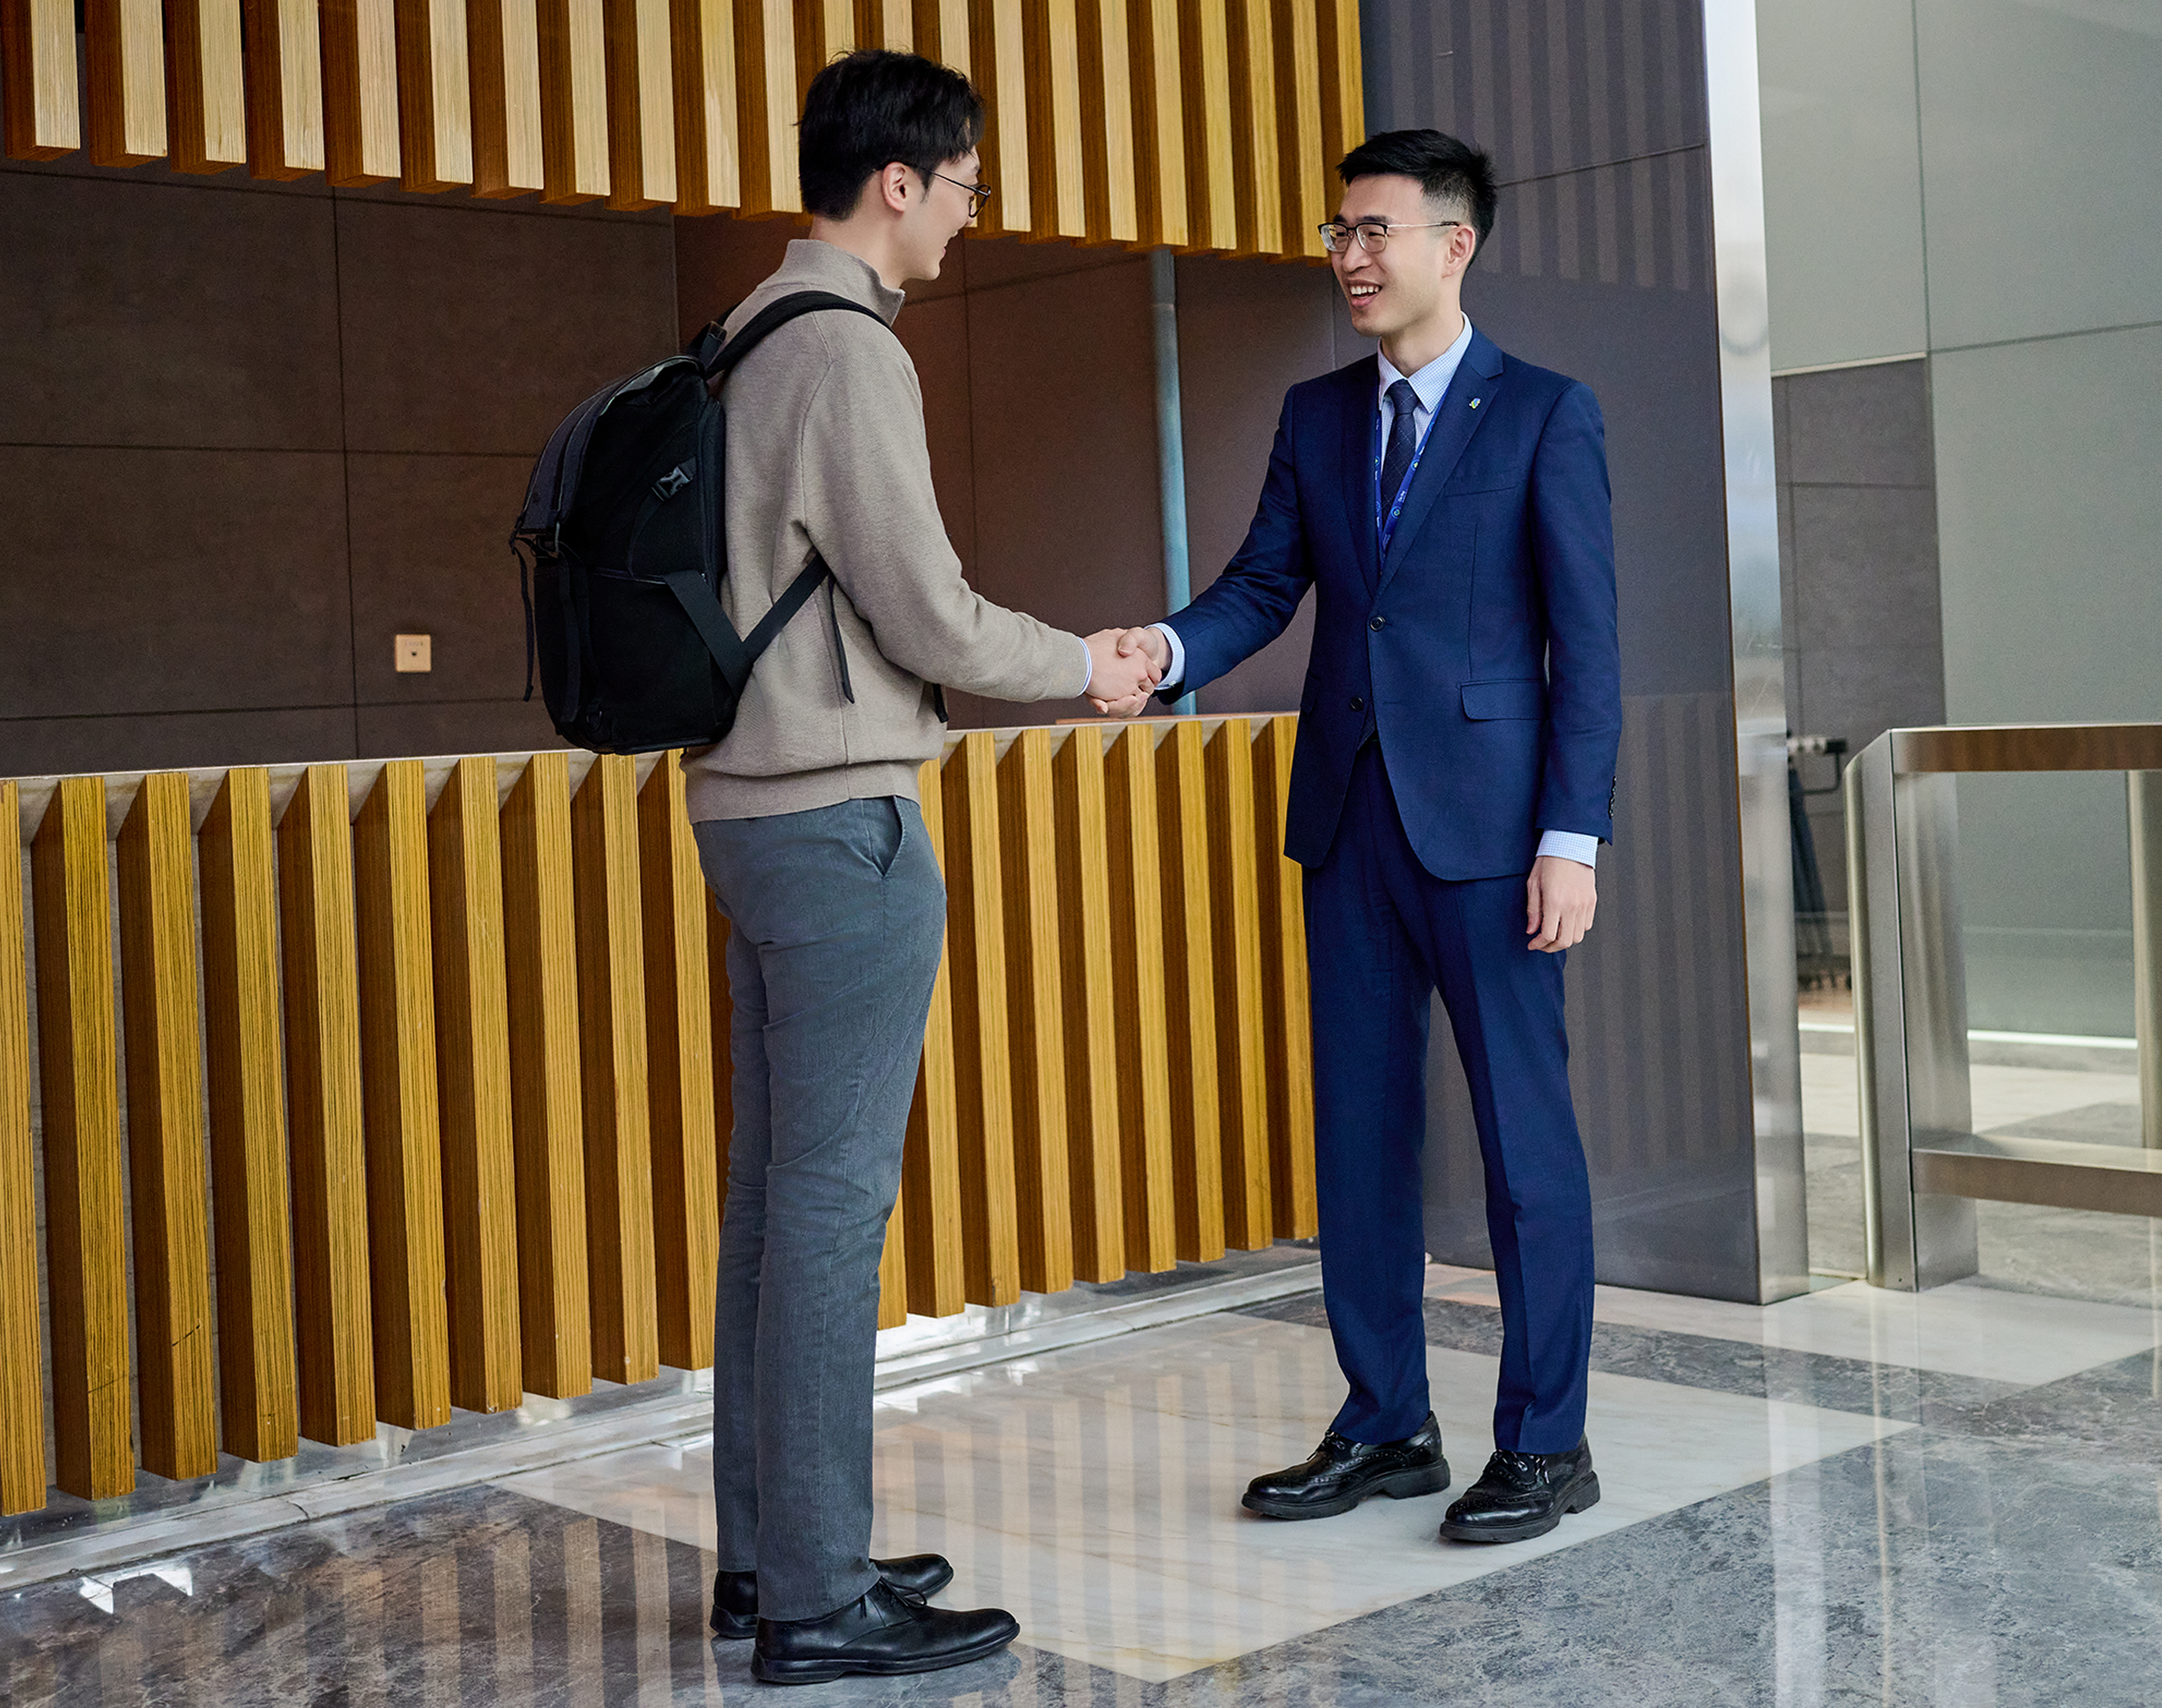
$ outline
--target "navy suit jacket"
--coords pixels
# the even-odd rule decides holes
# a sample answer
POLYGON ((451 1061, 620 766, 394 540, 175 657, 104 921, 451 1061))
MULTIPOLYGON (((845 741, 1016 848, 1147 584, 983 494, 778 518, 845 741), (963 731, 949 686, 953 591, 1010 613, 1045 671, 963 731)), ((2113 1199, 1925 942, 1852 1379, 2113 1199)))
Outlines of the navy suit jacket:
POLYGON ((1334 838, 1356 752, 1372 717, 1407 835, 1423 866, 1442 880, 1470 880, 1528 872, 1542 829, 1611 837, 1613 784, 1622 722, 1613 548, 1601 413, 1589 388, 1563 376, 1508 357, 1476 330, 1436 415, 1385 561, 1378 558, 1373 467, 1379 369, 1371 356, 1287 393, 1257 515, 1236 556, 1198 599, 1169 620, 1186 652, 1181 691, 1207 685, 1282 633, 1311 584, 1317 610, 1290 789, 1285 854, 1310 868, 1323 861, 1334 838))

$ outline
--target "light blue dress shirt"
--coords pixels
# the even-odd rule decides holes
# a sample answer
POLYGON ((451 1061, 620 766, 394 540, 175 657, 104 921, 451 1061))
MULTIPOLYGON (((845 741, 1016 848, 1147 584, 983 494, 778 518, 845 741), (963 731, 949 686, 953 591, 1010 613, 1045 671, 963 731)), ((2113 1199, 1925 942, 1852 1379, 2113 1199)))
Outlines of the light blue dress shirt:
MULTIPOLYGON (((1377 352, 1379 371, 1377 398, 1381 431, 1384 442, 1393 426, 1394 408, 1388 394, 1397 380, 1408 378, 1418 399, 1414 419, 1421 447, 1435 412, 1472 339, 1472 326, 1466 317, 1458 338, 1438 356, 1410 376, 1402 374, 1386 355, 1377 352)), ((1588 834, 1544 829, 1537 852, 1540 856, 1557 856, 1595 868, 1599 838, 1588 834)), ((1171 659, 1160 688, 1174 691, 1183 678, 1185 665, 1183 645, 1175 631, 1164 622, 1152 626, 1167 639, 1171 659)))

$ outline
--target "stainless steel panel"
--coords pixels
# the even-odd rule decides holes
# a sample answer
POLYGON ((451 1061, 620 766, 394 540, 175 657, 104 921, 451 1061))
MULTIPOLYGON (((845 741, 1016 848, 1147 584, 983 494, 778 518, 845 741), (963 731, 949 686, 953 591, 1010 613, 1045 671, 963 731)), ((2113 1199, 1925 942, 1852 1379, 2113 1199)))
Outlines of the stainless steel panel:
POLYGON ((1786 777, 1784 695, 1755 13, 1750 0, 1705 0, 1703 20, 1728 537, 1728 568, 1755 1158, 1758 1299, 1767 1303, 1806 1290, 1808 1273, 1805 1161, 1801 1125, 1799 1044, 1786 777))
POLYGON ((2143 1141, 2148 1147, 2162 1149, 2162 770, 2138 770, 2127 773, 2134 950, 2135 1017, 2143 1141))
POLYGON ((2162 1152, 2049 1140, 1969 1135, 1915 1147, 1912 1170, 1917 1192, 2038 1206, 2162 1217, 2162 1152))
POLYGON ((1870 742, 1849 767, 1844 783, 1849 870, 1851 984, 1854 992, 1866 1278, 1874 1286, 1910 1291, 1916 1287, 1908 1113, 1905 1007, 1900 987, 1900 941, 1891 746, 1888 734, 1870 742))

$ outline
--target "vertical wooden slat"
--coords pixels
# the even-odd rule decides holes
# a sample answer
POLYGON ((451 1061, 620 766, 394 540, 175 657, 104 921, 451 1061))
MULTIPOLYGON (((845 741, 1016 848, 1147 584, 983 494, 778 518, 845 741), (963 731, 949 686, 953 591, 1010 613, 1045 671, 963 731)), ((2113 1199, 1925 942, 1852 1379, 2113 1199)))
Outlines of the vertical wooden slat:
POLYGON ((1078 0, 1078 62, 1084 224, 1090 241, 1133 243, 1140 236, 1135 127, 1136 106, 1127 0, 1078 0))
POLYGON ((597 757, 572 803, 572 821, 584 1119, 587 1236, 594 1375, 620 1384, 649 1380, 659 1370, 642 951, 635 767, 626 756, 597 757))
POLYGON ((882 1329, 903 1326, 907 1317, 906 1219, 898 1201, 889 1217, 878 1272, 880 1288, 877 1326, 882 1329))
POLYGON ((714 1041, 708 955, 709 903, 686 808, 684 778, 673 751, 662 755, 639 795, 638 811, 644 935, 644 1000, 660 1358, 679 1369, 706 1369, 713 1364, 713 1312, 718 1248, 714 1041))
POLYGON ((1126 1267, 1120 1159, 1117 1022, 1115 1009, 1108 817, 1103 741, 1095 727, 1081 726, 1070 734, 1052 762, 1061 1000, 1066 1017, 1064 1070, 1074 1268, 1080 1279, 1100 1282, 1122 1278, 1126 1267))
POLYGON ((229 771, 198 834, 211 1163, 217 1277, 221 1443, 225 1452, 258 1462, 291 1456, 298 1447, 290 1216, 274 858, 268 773, 258 767, 229 771))
POLYGON ((568 755, 549 751, 530 758, 501 811, 506 972, 508 1003, 522 1366, 527 1389, 557 1398, 590 1391, 591 1361, 581 1081, 581 1049, 568 755))
POLYGON ((604 0, 537 0, 545 203, 576 203, 607 196, 611 190, 604 0))
POLYGON ((46 1503, 47 1482, 44 1445, 44 1364, 36 1241, 35 1165, 31 1146, 25 927, 17 784, 0 781, 0 1516, 34 1510, 46 1503))
MULTIPOLYGON (((909 1310, 931 1317, 959 1314, 964 1308, 964 1266, 962 1255, 959 1097, 955 1061, 951 907, 926 1023, 924 1045, 905 1139, 901 1213, 904 1218, 909 1310)), ((942 772, 938 760, 929 760, 919 767, 919 793, 922 817, 933 854, 942 871, 946 869, 942 772)))
POLYGON ((1062 1005, 1057 861, 1049 730, 1037 727, 1019 731, 997 769, 1004 941, 1008 960, 1007 993, 1020 1285, 1033 1292, 1059 1293, 1073 1284, 1073 1239, 1067 1132, 1066 1076, 1067 1048, 1062 1005))
POLYGON ((1260 930, 1256 874, 1252 729, 1247 718, 1227 718, 1206 745, 1208 842, 1226 1241, 1244 1250, 1264 1248, 1273 1241, 1260 930))
POLYGON ((741 180, 741 209, 747 215, 795 212, 801 210, 795 125, 799 114, 794 9, 789 0, 735 0, 736 62, 738 73, 737 138, 741 180))
POLYGON ((73 778, 61 783, 32 843, 53 1416, 58 1487, 86 1499, 124 1494, 134 1488, 119 1115, 104 784, 100 778, 73 778))
POLYGON ((1223 1131, 1220 1097, 1214 951, 1209 903, 1204 742, 1199 723, 1187 718, 1168 725, 1156 751, 1158 827, 1160 834, 1172 1119, 1172 1151, 1177 1255, 1187 1261, 1213 1261, 1225 1251, 1221 1158, 1223 1131))
POLYGON ((75 14, 70 0, 0 0, 0 122, 4 122, 4 147, 8 158, 46 160, 81 147, 75 14))
POLYGON ((546 183, 541 93, 538 0, 465 0, 470 62, 471 69, 474 194, 495 198, 518 197, 543 189, 546 183))
POLYGON ((442 1133, 450 1397, 461 1408, 485 1412, 516 1407, 523 1398, 504 898, 495 760, 475 756, 458 761, 428 817, 428 848, 442 1133))
POLYGON ((1335 204, 1334 173, 1343 157, 1366 138, 1359 0, 1316 0, 1320 84, 1321 146, 1324 171, 1329 176, 1323 192, 1324 219, 1335 204))
POLYGON ((855 0, 802 0, 799 6, 796 34, 799 99, 820 69, 834 59, 853 50, 859 43, 858 19, 855 0))
POLYGON ((1278 252, 1286 257, 1325 257, 1317 228, 1329 215, 1328 182, 1323 155, 1319 22, 1315 0, 1274 0, 1277 125, 1283 234, 1278 252))
POLYGON ((1239 254, 1277 254, 1283 247, 1283 195, 1279 165, 1277 55, 1273 0, 1229 0, 1232 125, 1240 144, 1232 155, 1239 254))
POLYGON ((969 1302, 988 1306, 1014 1303, 1019 1293, 1019 1271, 1006 967, 994 737, 981 730, 964 736, 942 771, 946 873, 949 894, 948 934, 959 1127, 964 1293, 969 1302))
POLYGON ((450 1414, 442 1168, 425 778, 418 760, 385 763, 354 824, 353 845, 371 1317, 377 1416, 405 1429, 425 1429, 447 1422, 450 1414))
POLYGON ((737 129, 738 77, 732 0, 674 0, 671 12, 676 186, 676 212, 680 215, 698 215, 738 206, 742 198, 740 145, 737 129))
POLYGON ((122 827, 118 848, 124 1031, 128 1088, 128 1136, 133 1250, 142 1463, 157 1475, 177 1479, 207 1475, 218 1466, 211 1355, 212 1341, 197 975, 194 866, 188 779, 185 773, 146 777, 122 827))
POLYGON ((166 150, 166 107, 162 8, 159 0, 84 0, 84 22, 85 78, 91 161, 103 166, 126 167, 162 157, 166 150))
POLYGON ((475 173, 473 106, 475 79, 470 61, 466 8, 463 0, 395 0, 395 20, 401 187, 410 192, 432 192, 473 182, 475 173))
POLYGON ((318 7, 314 0, 243 0, 247 111, 250 174, 260 179, 291 180, 325 169, 323 57, 318 7))
POLYGON ((964 73, 972 74, 973 63, 970 37, 970 0, 915 0, 913 10, 914 51, 964 73))
POLYGON ((912 0, 873 0, 872 7, 877 30, 875 44, 891 52, 916 52, 914 24, 914 9, 912 0))
POLYGON ((279 827, 279 881, 290 1113, 301 1431, 312 1439, 338 1446, 372 1438, 375 1423, 352 861, 346 768, 334 764, 310 766, 299 782, 279 827))
POLYGON ((709 887, 704 895, 709 1006, 713 1066, 713 1093, 715 1138, 714 1176, 714 1226, 717 1230, 725 1211, 728 1188, 728 1162, 733 1130, 733 1007, 727 968, 727 948, 731 926, 709 887))
POLYGON ((1133 103, 1139 242, 1149 247, 1186 247, 1192 235, 1193 223, 1187 170, 1186 96, 1182 79, 1178 0, 1128 0, 1128 36, 1133 103))
POLYGON ((1314 1174, 1312 1044, 1302 892, 1302 870, 1282 852, 1297 720, 1295 713, 1272 718, 1262 725, 1253 746, 1257 892, 1260 917, 1268 1080, 1271 1192, 1276 1238, 1305 1238, 1318 1227, 1314 1174))
POLYGON ((395 32, 395 0, 321 0, 326 166, 331 184, 359 187, 396 179, 401 173, 399 103, 399 72, 395 32))
POLYGON ((675 93, 669 0, 604 0, 611 208, 638 209, 675 202, 676 195, 675 93))
POLYGON ((214 174, 247 163, 247 105, 243 65, 243 36, 240 0, 165 0, 168 153, 171 167, 182 173, 214 174))
POLYGON ((1035 228, 1030 185, 1029 73, 1023 0, 975 0, 971 10, 973 79, 987 109, 986 133, 980 150, 983 181, 993 186, 994 193, 979 225, 986 230, 1029 235, 1035 228))
POLYGON ((1084 138, 1081 30, 1077 0, 1028 0, 1024 9, 1026 84, 1029 140, 1029 163, 1034 234, 1040 237, 1080 239, 1089 236, 1084 138))
POLYGON ((1166 961, 1153 726, 1130 725, 1113 742, 1105 762, 1113 1009, 1116 1023, 1121 1157, 1127 1264, 1154 1273, 1172 1268, 1176 1255, 1167 984, 1172 971, 1166 961))
POLYGON ((1180 6, 1187 181, 1190 209, 1188 243, 1196 249, 1236 250, 1238 236, 1230 30, 1227 7, 1244 0, 1209 0, 1209 3, 1180 6))

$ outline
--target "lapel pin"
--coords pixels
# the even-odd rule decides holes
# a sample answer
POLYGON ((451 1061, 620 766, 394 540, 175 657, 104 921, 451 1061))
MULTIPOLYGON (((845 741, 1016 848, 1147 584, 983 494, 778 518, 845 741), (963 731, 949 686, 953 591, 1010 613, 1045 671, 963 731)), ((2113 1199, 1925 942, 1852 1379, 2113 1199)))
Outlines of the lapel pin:
POLYGON ((1479 407, 1481 400, 1476 397, 1469 400, 1469 407, 1475 409, 1479 407))

